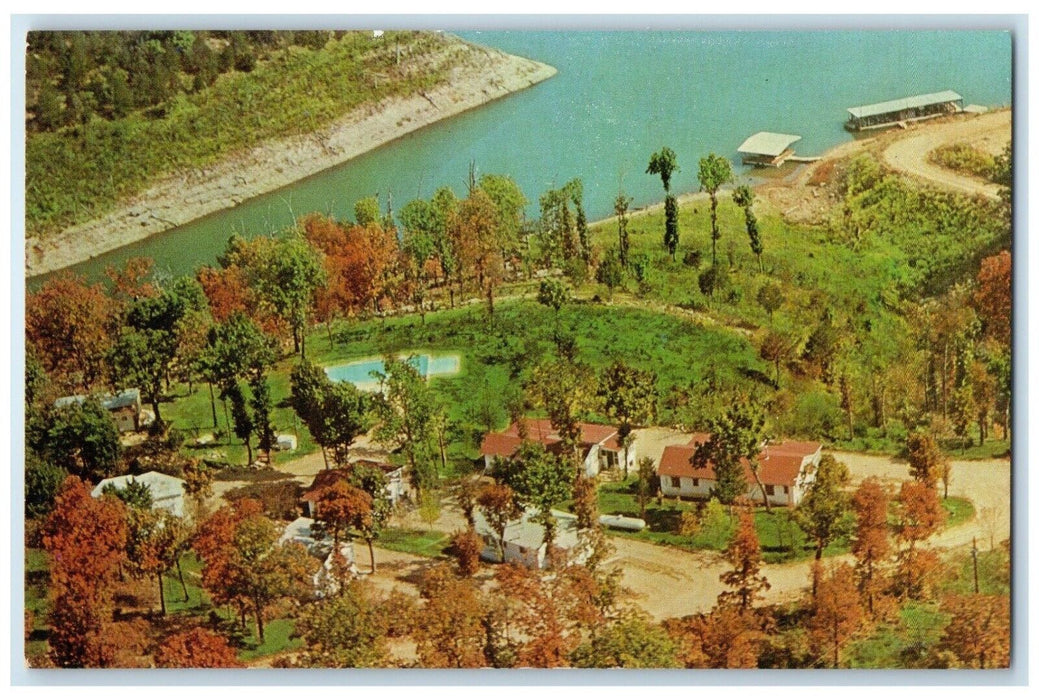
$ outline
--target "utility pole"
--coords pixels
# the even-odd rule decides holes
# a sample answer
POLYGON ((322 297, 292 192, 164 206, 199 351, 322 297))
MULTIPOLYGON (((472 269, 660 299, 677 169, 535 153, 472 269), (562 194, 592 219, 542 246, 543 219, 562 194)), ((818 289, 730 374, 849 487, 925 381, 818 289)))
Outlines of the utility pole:
POLYGON ((978 550, 976 544, 976 536, 972 540, 972 548, 973 572, 974 590, 975 594, 979 594, 978 563, 978 550))

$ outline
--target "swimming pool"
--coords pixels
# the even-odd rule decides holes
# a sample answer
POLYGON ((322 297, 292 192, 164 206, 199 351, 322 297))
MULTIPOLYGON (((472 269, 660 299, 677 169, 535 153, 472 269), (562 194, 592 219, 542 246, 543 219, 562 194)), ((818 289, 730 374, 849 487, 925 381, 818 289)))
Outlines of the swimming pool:
MULTIPOLYGON (((373 390, 378 387, 378 379, 374 374, 382 374, 385 370, 383 360, 379 358, 371 358, 325 368, 326 375, 334 382, 347 381, 362 389, 373 390)), ((458 355, 448 355, 436 357, 426 354, 408 356, 407 360, 425 379, 434 376, 456 374, 460 367, 460 359, 458 355)), ((405 360, 405 355, 400 357, 405 360)))

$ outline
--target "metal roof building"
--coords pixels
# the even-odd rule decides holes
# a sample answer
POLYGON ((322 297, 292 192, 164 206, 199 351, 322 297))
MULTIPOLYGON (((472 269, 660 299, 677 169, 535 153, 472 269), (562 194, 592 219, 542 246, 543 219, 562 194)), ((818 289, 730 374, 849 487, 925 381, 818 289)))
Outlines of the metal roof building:
POLYGON ((800 136, 796 135, 768 132, 758 132, 745 140, 736 151, 743 155, 743 164, 761 165, 777 167, 795 153, 789 146, 800 140, 800 136))
POLYGON ((851 130, 879 128, 900 123, 936 117, 945 114, 960 111, 963 97, 951 89, 938 92, 848 108, 850 117, 846 125, 851 130))

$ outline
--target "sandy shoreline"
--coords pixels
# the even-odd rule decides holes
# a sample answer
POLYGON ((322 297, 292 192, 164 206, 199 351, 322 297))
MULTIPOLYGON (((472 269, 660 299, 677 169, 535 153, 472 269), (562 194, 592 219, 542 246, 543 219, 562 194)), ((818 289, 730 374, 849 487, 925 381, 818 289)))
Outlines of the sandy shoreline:
POLYGON ((556 74, 555 67, 488 48, 466 45, 473 56, 442 85, 418 96, 385 100, 381 104, 356 110, 317 132, 275 140, 230 157, 217 165, 168 176, 100 219, 74 226, 46 239, 26 238, 25 269, 26 278, 59 270, 221 210, 226 209, 342 163, 418 129, 534 85, 556 74))

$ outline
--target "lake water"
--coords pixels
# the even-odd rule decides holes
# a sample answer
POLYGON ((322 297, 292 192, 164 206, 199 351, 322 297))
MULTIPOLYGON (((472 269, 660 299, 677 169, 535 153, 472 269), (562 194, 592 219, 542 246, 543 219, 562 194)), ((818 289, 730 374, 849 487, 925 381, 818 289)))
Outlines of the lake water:
POLYGON ((134 256, 154 257, 159 270, 186 275, 202 264, 212 264, 233 231, 251 237, 290 226, 293 216, 314 210, 350 219, 354 201, 378 193, 384 203, 390 193, 396 212, 413 197, 427 198, 442 184, 463 194, 470 159, 480 172, 512 175, 531 201, 527 215, 537 216, 537 199, 543 191, 578 176, 584 181, 585 207, 591 220, 612 214, 612 201, 621 187, 638 207, 663 199, 659 177, 644 174, 650 154, 665 144, 676 152, 680 168, 671 185, 678 193, 697 190, 697 160, 712 151, 736 161, 736 147, 754 131, 772 131, 802 135, 795 148, 800 155, 814 155, 853 137, 843 129, 848 107, 950 88, 964 96, 964 104, 1003 105, 1011 101, 1011 42, 1009 33, 992 31, 897 31, 697 32, 462 32, 465 39, 549 63, 560 70, 557 76, 526 91, 411 134, 352 161, 237 206, 73 267, 89 279, 100 279, 105 268, 134 256))

